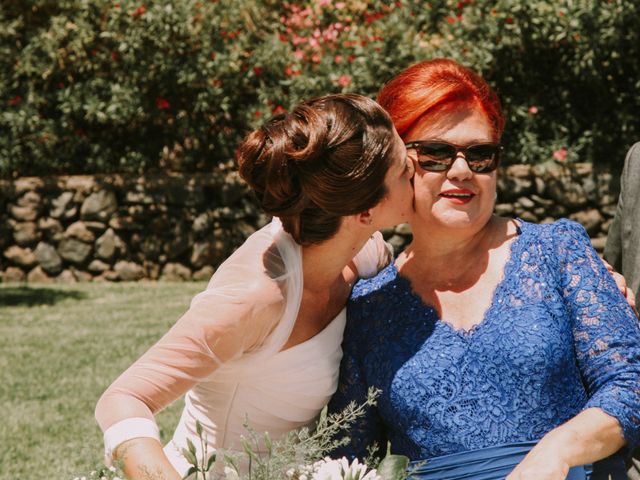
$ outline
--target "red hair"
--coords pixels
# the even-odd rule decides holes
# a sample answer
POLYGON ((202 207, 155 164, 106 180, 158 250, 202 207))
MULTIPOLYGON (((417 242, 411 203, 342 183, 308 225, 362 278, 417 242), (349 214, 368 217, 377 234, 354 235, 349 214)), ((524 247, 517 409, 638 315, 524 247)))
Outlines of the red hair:
POLYGON ((415 64, 405 69, 385 85, 380 92, 377 100, 389 113, 399 134, 403 139, 420 120, 429 115, 435 120, 445 115, 453 109, 464 107, 478 108, 485 114, 491 125, 496 139, 501 138, 505 121, 498 96, 481 76, 452 60, 440 58, 415 64))

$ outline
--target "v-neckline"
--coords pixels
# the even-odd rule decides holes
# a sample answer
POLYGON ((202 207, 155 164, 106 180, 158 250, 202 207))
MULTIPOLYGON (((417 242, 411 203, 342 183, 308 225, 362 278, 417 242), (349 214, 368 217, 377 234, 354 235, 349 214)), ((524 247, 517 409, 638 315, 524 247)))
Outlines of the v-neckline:
POLYGON ((390 265, 394 270, 397 281, 404 285, 413 300, 427 310, 432 311, 435 317, 435 322, 439 324, 457 336, 466 340, 470 340, 475 337, 477 332, 487 324, 491 318, 489 314, 501 303, 501 299, 498 299, 498 295, 505 286, 506 281, 511 275, 515 266, 515 257, 519 257, 519 253, 516 248, 522 241, 526 223, 519 218, 516 218, 516 236, 511 242, 509 246, 509 256, 503 267, 502 276, 496 285, 491 296, 491 300, 488 306, 484 312, 480 321, 467 329, 454 327, 450 322, 442 318, 434 306, 425 302, 419 294, 415 292, 409 279, 401 275, 394 261, 390 265))

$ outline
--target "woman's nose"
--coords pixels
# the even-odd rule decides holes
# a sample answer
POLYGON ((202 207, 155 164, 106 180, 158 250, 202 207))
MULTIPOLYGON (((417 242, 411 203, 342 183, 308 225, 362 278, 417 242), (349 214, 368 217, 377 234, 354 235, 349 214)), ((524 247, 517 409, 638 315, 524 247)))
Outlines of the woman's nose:
POLYGON ((467 161, 462 153, 458 153, 453 163, 447 173, 448 178, 466 179, 470 178, 473 174, 468 165, 467 161))

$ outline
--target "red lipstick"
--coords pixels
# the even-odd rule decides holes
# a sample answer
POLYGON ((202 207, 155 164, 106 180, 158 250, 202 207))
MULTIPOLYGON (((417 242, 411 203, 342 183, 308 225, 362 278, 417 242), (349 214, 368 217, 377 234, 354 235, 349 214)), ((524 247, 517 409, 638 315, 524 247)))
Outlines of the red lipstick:
POLYGON ((454 189, 449 189, 441 192, 438 196, 445 198, 453 203, 458 204, 467 204, 475 197, 475 193, 470 190, 462 188, 458 188, 454 189))

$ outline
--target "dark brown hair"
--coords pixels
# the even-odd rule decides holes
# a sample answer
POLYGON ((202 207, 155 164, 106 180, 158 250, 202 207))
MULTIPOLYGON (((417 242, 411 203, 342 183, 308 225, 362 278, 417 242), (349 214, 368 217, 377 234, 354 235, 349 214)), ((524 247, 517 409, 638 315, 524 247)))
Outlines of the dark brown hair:
POLYGON ((254 191, 264 211, 281 219, 284 228, 301 246, 321 242, 333 236, 341 225, 341 217, 362 212, 376 205, 387 193, 384 182, 387 171, 392 163, 392 154, 394 142, 393 126, 387 113, 375 102, 369 98, 353 94, 327 95, 301 104, 288 113, 275 116, 247 137, 239 148, 238 159, 240 175, 254 191))

